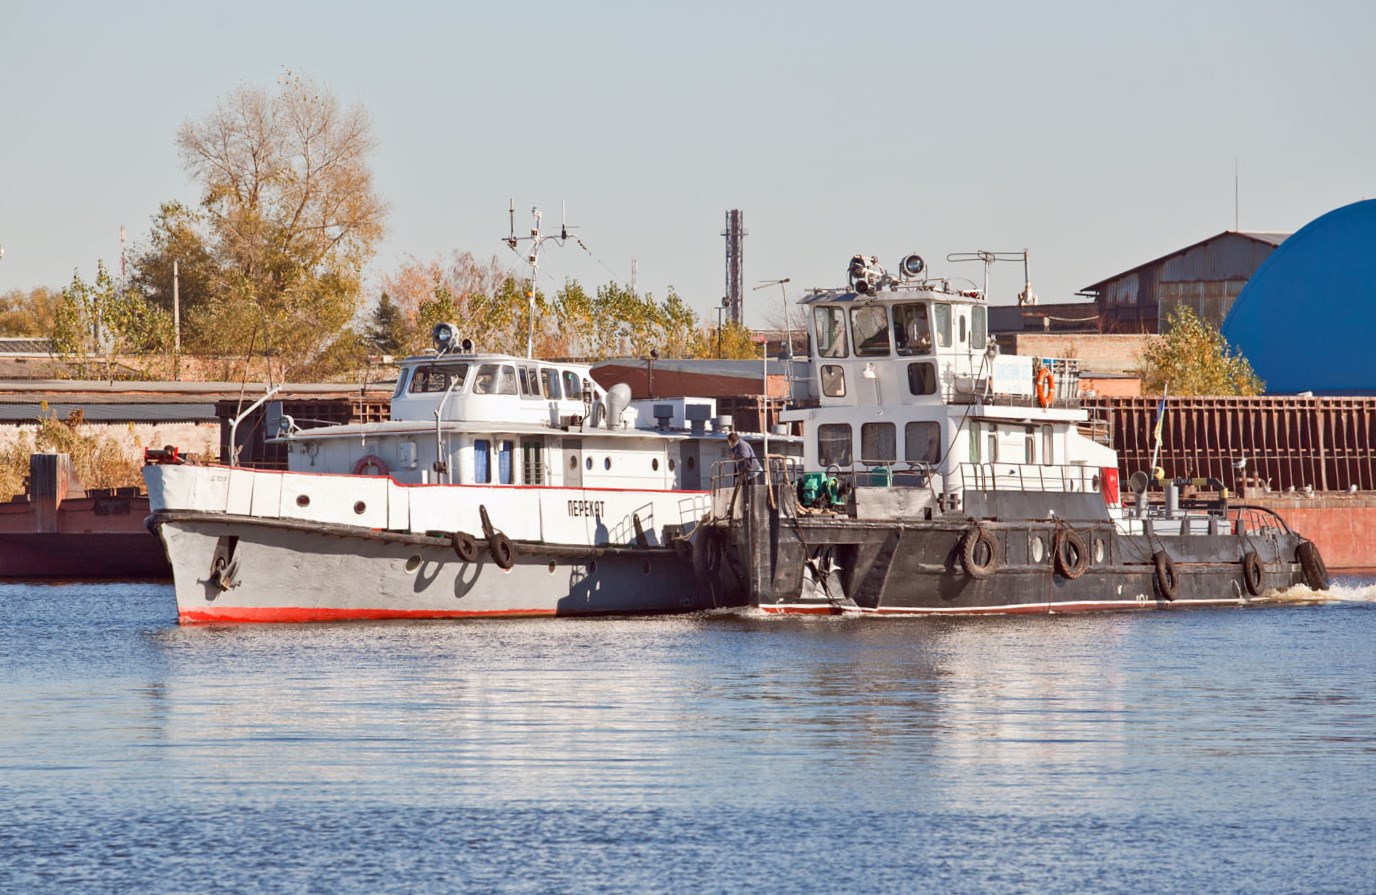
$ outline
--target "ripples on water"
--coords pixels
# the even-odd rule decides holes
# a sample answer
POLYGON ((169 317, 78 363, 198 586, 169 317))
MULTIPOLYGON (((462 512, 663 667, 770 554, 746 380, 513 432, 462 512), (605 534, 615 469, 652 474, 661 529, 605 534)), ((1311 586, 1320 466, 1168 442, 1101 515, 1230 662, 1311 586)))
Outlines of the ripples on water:
POLYGON ((1376 582, 1350 579, 1324 605, 1261 609, 974 619, 778 619, 743 613, 661 619, 551 620, 178 628, 166 586, 0 586, 0 891, 591 892, 1356 892, 1376 890, 1376 582))

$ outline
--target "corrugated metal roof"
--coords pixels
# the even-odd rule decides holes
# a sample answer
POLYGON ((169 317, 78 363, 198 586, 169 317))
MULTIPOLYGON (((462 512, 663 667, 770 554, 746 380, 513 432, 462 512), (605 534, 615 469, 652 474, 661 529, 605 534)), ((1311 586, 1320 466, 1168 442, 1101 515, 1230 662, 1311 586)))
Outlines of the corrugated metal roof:
POLYGON ((1241 278, 1245 280, 1266 257, 1291 234, 1282 233, 1226 231, 1096 282, 1079 290, 1080 294, 1102 292, 1105 285, 1158 265, 1163 265, 1163 281, 1194 279, 1208 280, 1241 278))
POLYGON ((0 337, 0 354, 18 354, 47 356, 51 354, 51 341, 45 338, 27 337, 0 337))
POLYGON ((0 423, 31 423, 43 417, 53 417, 64 420, 75 411, 80 410, 85 420, 95 422, 169 422, 173 421, 218 422, 214 404, 188 403, 49 403, 45 411, 42 403, 0 403, 0 423))

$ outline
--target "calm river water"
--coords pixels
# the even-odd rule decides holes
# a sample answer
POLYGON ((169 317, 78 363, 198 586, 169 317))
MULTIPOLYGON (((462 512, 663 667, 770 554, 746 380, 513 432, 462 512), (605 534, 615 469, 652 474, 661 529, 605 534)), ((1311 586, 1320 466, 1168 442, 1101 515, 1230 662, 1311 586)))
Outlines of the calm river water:
POLYGON ((1079 616, 913 620, 777 619, 744 614, 639 620, 543 620, 178 628, 169 587, 149 585, 3 585, 0 601, 0 892, 304 892, 737 893, 934 892, 1351 893, 1376 891, 1376 583, 1347 579, 1327 605, 1079 616))

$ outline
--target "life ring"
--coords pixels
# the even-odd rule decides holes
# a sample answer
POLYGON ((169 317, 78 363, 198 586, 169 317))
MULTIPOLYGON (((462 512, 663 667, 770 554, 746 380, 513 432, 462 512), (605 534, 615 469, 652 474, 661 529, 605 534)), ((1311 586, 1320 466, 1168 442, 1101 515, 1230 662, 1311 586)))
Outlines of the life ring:
POLYGON ((489 552, 496 564, 504 570, 509 570, 514 566, 515 548, 507 536, 500 532, 494 532, 488 540, 489 552))
POLYGON ((979 526, 969 530, 964 536, 961 542, 961 558, 965 573, 975 580, 985 580, 992 576, 998 568, 997 542, 992 534, 979 526))
POLYGON ((1256 551, 1247 551, 1242 558, 1243 581, 1248 593, 1253 596, 1260 596, 1264 588, 1264 567, 1256 551))
POLYGON ((1037 401, 1040 407, 1044 409, 1050 406, 1054 398, 1055 386, 1053 374, 1048 366, 1041 366, 1034 377, 1034 385, 1037 401))
POLYGON ((383 459, 374 454, 368 454, 359 459, 354 465, 352 469, 354 475, 371 476, 389 476, 389 467, 383 459))
POLYGON ((1153 555, 1155 583, 1162 597, 1169 601, 1174 601, 1178 592, 1179 580, 1175 563, 1165 551, 1158 551, 1153 555))
POLYGON ((1306 583, 1312 590, 1327 590, 1331 583, 1326 565, 1316 545, 1311 540, 1302 540, 1297 549, 1297 558, 1301 566, 1306 583))
POLYGON ((477 543, 473 536, 461 531, 455 531, 451 536, 452 547, 459 559, 466 563, 470 563, 477 559, 478 553, 477 543))
POLYGON ((1090 565, 1090 556, 1084 540, 1074 529, 1062 528, 1056 532, 1053 547, 1055 569, 1065 578, 1071 580, 1078 579, 1084 575, 1090 565))

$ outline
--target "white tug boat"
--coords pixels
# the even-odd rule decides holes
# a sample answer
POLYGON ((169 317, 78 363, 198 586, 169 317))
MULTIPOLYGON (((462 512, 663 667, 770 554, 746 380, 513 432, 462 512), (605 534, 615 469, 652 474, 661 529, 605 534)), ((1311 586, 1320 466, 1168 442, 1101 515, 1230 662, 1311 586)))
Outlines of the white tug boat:
POLYGON ((1317 549, 1268 509, 1231 504, 1220 483, 1198 483, 1217 490, 1212 500, 1182 500, 1183 481, 1134 472, 1127 504, 1120 491, 1117 455, 1079 401, 1078 361, 1000 355, 987 330, 986 289, 955 290, 947 280, 929 279, 922 259, 913 253, 892 276, 871 256, 852 258, 847 289, 815 291, 800 301, 807 313, 811 357, 793 366, 794 406, 781 419, 801 424, 805 436, 802 467, 771 456, 768 481, 716 489, 712 515, 695 534, 706 546, 702 571, 721 593, 744 590, 748 604, 779 613, 1032 613, 1241 603, 1270 599, 1291 586, 1328 587, 1327 573, 1317 549), (1155 480, 1159 499, 1148 496, 1155 480))
POLYGON ((725 605, 726 595, 696 580, 686 536, 709 509, 711 467, 727 456, 726 425, 711 399, 632 400, 625 384, 604 391, 586 366, 475 352, 449 323, 438 325, 435 350, 402 362, 388 422, 300 429, 280 414, 275 428, 288 450, 287 472, 167 463, 144 468, 151 508, 148 527, 161 537, 173 570, 179 620, 184 623, 687 612, 725 605))

